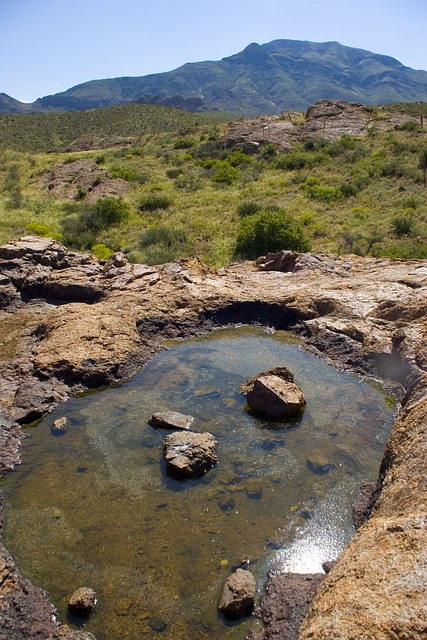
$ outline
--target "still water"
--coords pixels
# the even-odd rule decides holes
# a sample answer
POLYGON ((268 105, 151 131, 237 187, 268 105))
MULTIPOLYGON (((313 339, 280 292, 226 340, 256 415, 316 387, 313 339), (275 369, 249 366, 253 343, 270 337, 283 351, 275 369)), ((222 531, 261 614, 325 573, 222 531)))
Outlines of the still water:
POLYGON ((322 562, 336 558, 352 535, 351 506, 361 483, 375 479, 393 418, 394 401, 376 385, 338 370, 300 350, 297 340, 283 331, 270 336, 260 328, 247 327, 212 332, 209 336, 175 344, 152 360, 138 375, 121 386, 71 400, 28 431, 22 453, 24 463, 0 482, 7 498, 5 542, 26 576, 47 590, 63 622, 67 622, 67 598, 77 587, 88 586, 96 590, 99 602, 85 627, 101 640, 138 639, 243 639, 248 623, 228 624, 217 615, 216 608, 222 585, 233 567, 247 559, 260 585, 270 570, 320 571, 322 562), (181 482, 166 476, 162 445, 166 432, 146 425, 153 412, 174 410, 195 416, 194 431, 210 431, 217 440, 218 465, 200 479, 181 482), (308 402, 299 423, 286 427, 250 416, 238 386, 250 376, 283 364, 292 371, 308 402), (70 428, 60 437, 51 434, 52 421, 66 415, 70 428), (329 472, 315 473, 313 463, 322 464, 329 472))

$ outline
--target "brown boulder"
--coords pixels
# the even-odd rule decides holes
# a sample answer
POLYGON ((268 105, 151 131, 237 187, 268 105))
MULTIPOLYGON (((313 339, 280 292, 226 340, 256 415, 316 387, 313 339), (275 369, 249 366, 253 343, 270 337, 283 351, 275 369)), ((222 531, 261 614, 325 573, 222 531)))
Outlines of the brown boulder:
POLYGON ((253 574, 249 571, 240 568, 227 579, 224 585, 218 606, 218 610, 227 618, 236 619, 251 613, 254 605, 256 589, 256 582, 253 574))
POLYGON ((69 611, 74 615, 80 617, 87 617, 93 609, 96 603, 96 594, 94 590, 86 587, 82 587, 73 592, 69 600, 68 605, 69 611))
POLYGON ((262 376, 256 379, 251 390, 247 392, 246 397, 250 409, 257 415, 274 420, 282 420, 296 415, 306 403, 302 392, 296 384, 283 380, 277 376, 271 376, 262 376))
POLYGON ((164 449, 168 473, 179 478, 190 478, 199 477, 203 475, 216 464, 217 458, 215 449, 216 441, 212 435, 208 433, 177 432, 166 436, 163 447, 164 449))

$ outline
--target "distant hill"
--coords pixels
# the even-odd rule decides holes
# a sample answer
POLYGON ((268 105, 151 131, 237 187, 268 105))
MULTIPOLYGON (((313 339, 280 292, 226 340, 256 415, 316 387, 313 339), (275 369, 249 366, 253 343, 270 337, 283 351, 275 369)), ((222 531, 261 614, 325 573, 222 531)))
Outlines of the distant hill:
POLYGON ((139 77, 126 77, 89 81, 57 94, 40 98, 29 106, 0 93, 0 113, 74 111, 133 103, 142 103, 176 107, 194 112, 219 111, 248 116, 292 110, 302 111, 321 99, 336 99, 363 103, 369 105, 386 103, 427 101, 427 71, 417 71, 403 65, 394 58, 342 45, 336 42, 319 43, 289 40, 277 40, 261 45, 252 43, 241 52, 218 61, 188 63, 172 71, 139 77))

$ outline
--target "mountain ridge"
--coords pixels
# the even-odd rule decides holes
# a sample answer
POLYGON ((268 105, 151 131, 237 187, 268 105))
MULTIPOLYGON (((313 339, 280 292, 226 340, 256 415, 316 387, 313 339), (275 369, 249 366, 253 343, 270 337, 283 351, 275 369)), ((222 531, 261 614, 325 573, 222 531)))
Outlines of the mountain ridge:
POLYGON ((257 115, 292 110, 303 111, 321 99, 338 99, 371 105, 380 103, 427 101, 427 71, 413 69, 405 66, 393 57, 343 45, 335 41, 320 43, 307 41, 278 39, 265 44, 251 43, 241 51, 218 61, 189 62, 172 71, 136 77, 129 76, 92 80, 74 86, 62 92, 41 98, 30 104, 22 103, 5 94, 0 94, 0 113, 35 113, 82 110, 133 103, 147 103, 183 108, 193 112, 220 111, 244 115, 257 115))

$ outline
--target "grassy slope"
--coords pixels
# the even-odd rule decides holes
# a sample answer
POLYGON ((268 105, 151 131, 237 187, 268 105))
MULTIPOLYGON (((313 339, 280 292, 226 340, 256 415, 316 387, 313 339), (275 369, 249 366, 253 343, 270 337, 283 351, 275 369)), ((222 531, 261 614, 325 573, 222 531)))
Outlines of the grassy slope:
POLYGON ((426 134, 418 131, 394 131, 357 139, 346 139, 331 145, 297 143, 295 150, 305 166, 299 169, 286 168, 289 156, 262 154, 256 157, 225 160, 221 140, 222 126, 208 117, 163 108, 132 105, 95 111, 37 116, 2 116, 0 120, 4 150, 0 153, 0 243, 30 231, 60 237, 62 219, 79 215, 87 206, 84 201, 74 203, 52 198, 38 186, 39 177, 65 161, 70 161, 70 154, 44 152, 53 146, 62 148, 83 134, 136 136, 139 142, 130 148, 73 153, 72 158, 96 159, 102 169, 112 172, 132 170, 134 179, 125 198, 132 208, 128 223, 99 231, 91 242, 126 251, 132 260, 155 263, 195 254, 215 266, 232 261, 239 223, 238 208, 242 202, 256 202, 263 206, 278 206, 288 211, 303 224, 313 250, 408 257, 426 257, 427 215, 426 194, 419 162, 421 150, 427 148, 426 134), (161 197, 170 204, 167 208, 140 210, 141 201, 161 197), (396 221, 399 217, 410 221, 410 235, 396 235, 396 221), (219 167, 230 176, 230 183, 215 181, 219 167), (149 228, 152 236, 143 247, 139 237, 149 228), (18 142, 27 152, 15 151, 18 142))

